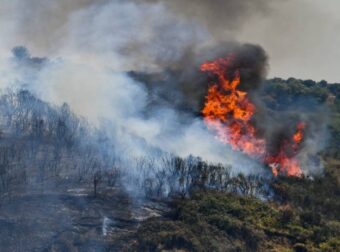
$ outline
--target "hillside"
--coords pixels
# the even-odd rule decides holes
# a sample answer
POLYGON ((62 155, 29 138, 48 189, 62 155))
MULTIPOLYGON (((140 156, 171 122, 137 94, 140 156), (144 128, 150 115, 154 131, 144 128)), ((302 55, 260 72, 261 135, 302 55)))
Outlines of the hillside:
MULTIPOLYGON (((323 173, 310 177, 298 178, 278 177, 270 181, 267 185, 270 189, 267 197, 260 199, 253 196, 246 190, 242 192, 236 190, 237 193, 223 192, 206 188, 195 191, 188 199, 176 199, 171 202, 171 212, 164 218, 156 218, 143 223, 138 232, 139 245, 142 250, 151 251, 172 250, 177 249, 187 251, 338 251, 340 247, 340 217, 339 213, 340 205, 340 172, 339 150, 340 142, 340 84, 329 84, 324 81, 318 83, 311 80, 304 81, 292 78, 287 80, 277 78, 267 81, 262 91, 262 98, 275 113, 282 113, 293 108, 289 104, 294 104, 293 109, 298 109, 300 98, 306 103, 306 97, 311 100, 308 111, 317 111, 318 107, 325 105, 330 114, 328 123, 329 135, 325 149, 319 154, 325 165, 323 173)), ((238 183, 244 178, 239 176, 238 183)))
POLYGON ((316 163, 322 164, 323 170, 311 175, 300 177, 273 176, 265 166, 262 174, 235 174, 232 167, 207 162, 198 157, 181 158, 158 150, 158 157, 115 157, 115 147, 106 130, 91 126, 86 120, 75 115, 67 104, 57 107, 44 102, 26 90, 4 92, 0 98, 1 133, 0 152, 0 251, 20 251, 24 249, 42 251, 71 251, 81 249, 88 251, 167 251, 171 250, 192 251, 337 251, 340 247, 340 186, 340 84, 329 84, 325 82, 304 81, 291 78, 287 80, 277 79, 268 80, 261 90, 260 97, 275 120, 284 116, 293 117, 300 105, 310 119, 320 115, 320 109, 327 114, 327 136, 325 147, 314 158, 316 163), (128 163, 123 158, 130 158, 128 163))

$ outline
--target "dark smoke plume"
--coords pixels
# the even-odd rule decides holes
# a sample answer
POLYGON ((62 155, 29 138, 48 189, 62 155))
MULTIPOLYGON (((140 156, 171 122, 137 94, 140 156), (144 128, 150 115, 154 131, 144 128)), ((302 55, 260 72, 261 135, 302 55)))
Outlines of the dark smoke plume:
POLYGON ((202 107, 208 86, 209 81, 205 74, 200 72, 199 67, 201 63, 210 60, 221 57, 225 57, 232 53, 235 57, 235 60, 226 74, 230 77, 234 74, 236 70, 240 71, 242 80, 241 89, 246 90, 255 90, 259 88, 266 76, 268 63, 267 62, 267 56, 264 50, 259 46, 248 44, 241 45, 236 43, 224 43, 216 47, 211 48, 209 47, 205 48, 196 54, 185 53, 185 60, 177 62, 177 64, 167 68, 162 72, 148 74, 136 72, 132 72, 131 76, 137 80, 144 83, 152 94, 157 94, 153 100, 155 105, 165 101, 178 109, 182 109, 186 111, 191 111, 196 114, 199 114, 202 107))

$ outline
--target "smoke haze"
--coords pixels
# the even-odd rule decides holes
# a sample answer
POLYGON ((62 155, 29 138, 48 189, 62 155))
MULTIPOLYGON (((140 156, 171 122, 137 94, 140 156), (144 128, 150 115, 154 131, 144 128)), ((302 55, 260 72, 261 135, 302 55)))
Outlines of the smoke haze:
MULTIPOLYGON (((248 165, 241 164, 239 160, 245 160, 234 153, 227 147, 216 141, 200 119, 195 118, 191 112, 198 113, 202 102, 207 83, 205 77, 198 73, 198 66, 204 61, 236 51, 240 60, 238 65, 245 80, 243 84, 247 90, 250 85, 259 86, 267 73, 267 55, 261 47, 252 45, 240 45, 237 41, 251 42, 263 44, 268 49, 273 65, 271 75, 287 76, 292 75, 299 77, 301 63, 298 53, 306 40, 301 39, 294 43, 295 39, 285 37, 285 51, 279 44, 281 28, 276 30, 279 24, 288 26, 292 34, 299 34, 299 28, 290 27, 288 19, 282 23, 282 19, 287 14, 294 23, 302 11, 308 17, 315 14, 315 5, 310 3, 304 12, 303 1, 281 1, 249 0, 240 2, 235 0, 221 1, 214 1, 112 0, 93 1, 89 0, 62 1, 16 0, 4 0, 0 7, 0 35, 2 39, 0 43, 0 87, 5 88, 27 88, 44 100, 59 105, 66 101, 76 113, 86 118, 98 126, 109 123, 113 135, 122 151, 142 155, 146 153, 145 145, 134 139, 144 139, 147 145, 183 156, 191 154, 216 162, 231 163, 239 169, 248 165), (176 78, 164 79, 164 72, 176 73, 176 78), (156 76, 152 86, 148 85, 150 76, 156 76), (146 81, 140 78, 140 73, 146 74, 146 81), (293 58, 288 67, 287 59, 293 58)), ((317 62, 312 62, 302 71, 303 75, 318 79, 328 75, 331 79, 336 77, 332 69, 322 69, 317 62)), ((312 33, 308 30, 309 38, 313 39, 312 33)))

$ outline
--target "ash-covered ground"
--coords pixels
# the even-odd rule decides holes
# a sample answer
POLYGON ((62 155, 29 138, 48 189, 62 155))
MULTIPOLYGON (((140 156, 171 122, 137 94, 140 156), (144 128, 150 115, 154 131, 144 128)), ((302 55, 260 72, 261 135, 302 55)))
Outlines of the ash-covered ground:
POLYGON ((0 251, 128 251, 136 246, 136 232, 141 223, 151 217, 159 217, 167 210, 166 205, 160 202, 140 201, 131 198, 119 188, 101 188, 95 198, 93 189, 86 186, 78 187, 64 181, 55 181, 55 184, 42 184, 34 189, 23 193, 13 193, 10 198, 2 198, 0 206, 0 251))

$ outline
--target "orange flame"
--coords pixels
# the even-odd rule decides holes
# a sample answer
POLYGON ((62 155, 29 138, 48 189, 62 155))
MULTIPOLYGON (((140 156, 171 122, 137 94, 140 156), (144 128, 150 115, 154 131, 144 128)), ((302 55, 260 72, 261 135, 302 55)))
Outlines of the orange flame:
POLYGON ((251 120, 256 110, 255 104, 251 103, 247 96, 247 92, 237 90, 241 82, 239 71, 235 71, 233 78, 230 81, 225 75, 229 66, 233 60, 233 55, 227 58, 221 58, 211 62, 207 62, 201 65, 200 70, 206 72, 211 73, 217 77, 217 83, 212 83, 209 88, 204 107, 201 111, 208 128, 216 132, 218 139, 224 143, 230 144, 233 150, 241 151, 246 154, 262 161, 271 167, 273 173, 276 177, 280 173, 290 176, 301 176, 302 172, 297 160, 294 158, 303 139, 305 126, 302 122, 297 125, 297 131, 292 137, 291 141, 286 141, 276 156, 270 156, 267 152, 265 139, 259 138, 256 134, 256 129, 252 124, 251 120), (291 154, 287 154, 288 149, 291 154))

